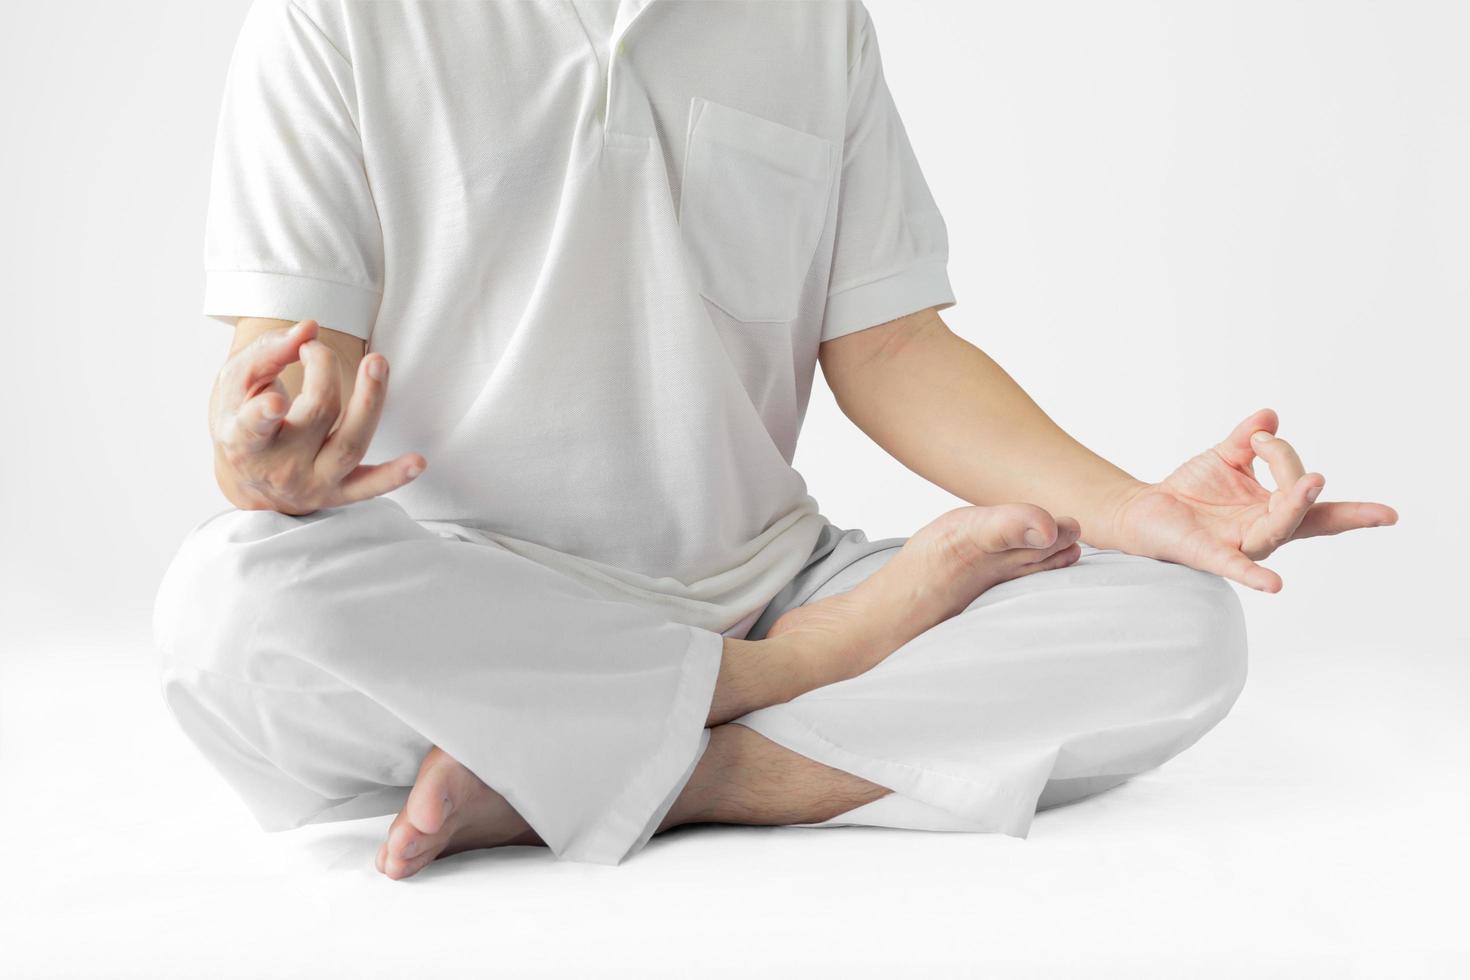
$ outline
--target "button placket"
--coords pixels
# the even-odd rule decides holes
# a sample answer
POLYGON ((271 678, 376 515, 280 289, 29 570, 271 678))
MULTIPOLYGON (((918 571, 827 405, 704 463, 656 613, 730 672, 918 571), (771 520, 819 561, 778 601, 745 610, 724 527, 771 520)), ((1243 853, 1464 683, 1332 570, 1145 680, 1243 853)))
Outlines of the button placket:
POLYGON ((615 97, 619 90, 617 80, 622 61, 627 51, 626 39, 630 31, 654 0, 621 0, 615 21, 613 38, 609 48, 607 71, 604 81, 603 102, 599 120, 605 133, 615 130, 612 124, 616 109, 615 97))

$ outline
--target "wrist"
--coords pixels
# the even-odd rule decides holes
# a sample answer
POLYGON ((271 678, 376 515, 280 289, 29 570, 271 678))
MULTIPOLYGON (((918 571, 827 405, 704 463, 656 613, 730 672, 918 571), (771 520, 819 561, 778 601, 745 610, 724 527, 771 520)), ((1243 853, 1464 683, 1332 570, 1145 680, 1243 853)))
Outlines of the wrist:
POLYGON ((239 511, 271 511, 290 516, 305 516, 319 510, 318 506, 296 505, 270 492, 266 484, 246 479, 232 467, 217 448, 215 459, 215 477, 217 486, 226 500, 239 511))
POLYGON ((1130 503, 1152 485, 1125 474, 1120 475, 1119 479, 1103 488, 1097 496, 1096 513, 1082 529, 1082 539, 1095 548, 1113 550, 1126 550, 1125 536, 1121 518, 1130 503))

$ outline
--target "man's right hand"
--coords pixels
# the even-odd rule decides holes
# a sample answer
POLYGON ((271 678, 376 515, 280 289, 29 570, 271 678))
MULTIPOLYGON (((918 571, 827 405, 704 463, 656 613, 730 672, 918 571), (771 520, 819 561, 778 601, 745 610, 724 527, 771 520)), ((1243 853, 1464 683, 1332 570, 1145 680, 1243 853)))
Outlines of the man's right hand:
POLYGON ((361 465, 378 423, 385 397, 389 364, 380 352, 361 356, 353 382, 344 381, 341 358, 319 338, 319 325, 309 318, 283 329, 270 329, 233 352, 218 374, 211 400, 210 431, 215 444, 216 473, 225 495, 240 509, 272 510, 299 516, 327 507, 342 506, 393 491, 417 477, 427 465, 422 455, 410 452, 383 464, 361 465), (294 396, 282 379, 283 370, 299 360, 303 367, 299 393, 294 396), (350 393, 343 411, 343 388, 350 385, 350 393))

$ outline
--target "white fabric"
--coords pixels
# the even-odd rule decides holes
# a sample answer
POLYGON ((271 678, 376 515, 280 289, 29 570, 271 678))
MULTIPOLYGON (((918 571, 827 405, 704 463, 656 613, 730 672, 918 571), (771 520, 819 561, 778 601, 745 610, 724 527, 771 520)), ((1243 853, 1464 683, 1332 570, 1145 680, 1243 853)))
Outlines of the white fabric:
MULTIPOLYGON (((300 517, 228 509, 195 527, 170 566, 157 596, 153 631, 164 660, 165 699, 181 726, 238 792, 266 830, 392 812, 400 807, 428 746, 437 743, 510 801, 558 857, 614 865, 647 843, 708 745, 707 715, 721 656, 720 634, 668 621, 637 604, 605 599, 575 580, 523 558, 471 530, 417 523, 394 501, 379 499, 300 517)), ((1239 600, 1224 579, 1178 565, 1088 548, 1076 565, 999 584, 862 675, 736 719, 800 754, 894 790, 894 795, 826 822, 1026 834, 1036 808, 1085 796, 1166 761, 1220 721, 1238 696, 1246 675, 1245 631, 1239 600)), ((803 568, 743 635, 757 639, 789 608, 851 588, 894 554, 902 539, 877 540, 827 525, 803 568)))
POLYGON ((418 525, 393 501, 380 498, 303 517, 227 510, 195 527, 166 573, 155 606, 154 634, 164 660, 166 700, 185 730, 240 791, 264 829, 279 830, 319 820, 362 816, 397 809, 430 745, 441 745, 504 795, 562 857, 608 862, 620 859, 640 836, 675 786, 682 786, 708 739, 706 720, 721 657, 721 635, 663 619, 641 606, 599 596, 580 583, 490 543, 418 525))
MULTIPOLYGON (((1003 583, 982 594, 962 613, 928 630, 863 675, 742 716, 738 722, 805 756, 896 791, 865 805, 809 827, 865 825, 925 830, 997 832, 1024 838, 1037 811, 1093 795, 1159 765, 1196 741, 1226 715, 1244 688, 1247 671, 1246 632, 1239 599, 1225 579, 1195 569, 1083 545, 1083 557, 1072 566, 1003 583)), ((774 600, 751 635, 758 635, 787 608, 848 590, 880 567, 902 545, 900 538, 868 543, 861 531, 846 531, 825 565, 804 575, 774 600)))
MULTIPOLYGON (((618 13, 620 6, 619 0, 572 0, 575 6, 591 41, 601 46, 603 54, 610 51, 618 30, 618 13)), ((605 59, 601 64, 605 71, 606 63, 605 59)))
POLYGON ((649 605, 675 620, 721 632, 757 611, 801 566, 825 523, 792 462, 820 342, 928 307, 951 305, 946 232, 885 84, 872 24, 861 4, 622 2, 613 7, 550 3, 346 3, 329 0, 255 0, 232 53, 219 120, 206 233, 204 313, 230 324, 240 315, 306 319, 364 338, 391 361, 390 393, 371 458, 422 451, 428 471, 392 496, 415 518, 473 528, 512 551, 572 576, 601 594, 649 605))
MULTIPOLYGON (((396 810, 429 744, 441 745, 510 801, 559 857, 614 864, 646 843, 700 759, 724 634, 760 636, 784 609, 857 582, 897 547, 830 526, 791 464, 820 342, 930 306, 951 305, 945 231, 883 80, 873 28, 862 5, 621 2, 611 11, 584 5, 255 0, 233 54, 220 117, 206 236, 206 315, 308 318, 363 338, 392 361, 390 395, 373 453, 424 452, 429 471, 393 496, 301 517, 225 510, 193 529, 159 587, 154 622, 168 704, 182 726, 270 830, 396 810)), ((1167 759, 1219 720, 1245 677, 1240 605, 1223 580, 1174 565, 1091 551, 1077 566, 1001 585, 862 676, 739 719, 792 750, 894 789, 892 796, 829 821, 1025 834, 1035 807, 1095 790, 1167 759)))

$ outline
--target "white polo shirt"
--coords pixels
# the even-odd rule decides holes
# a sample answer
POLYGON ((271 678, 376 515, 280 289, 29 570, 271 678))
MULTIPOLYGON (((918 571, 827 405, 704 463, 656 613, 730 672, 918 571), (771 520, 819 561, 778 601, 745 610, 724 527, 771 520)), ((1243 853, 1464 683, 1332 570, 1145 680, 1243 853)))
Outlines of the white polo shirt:
POLYGON ((951 306, 946 231, 884 82, 873 26, 861 3, 569 2, 361 2, 357 0, 255 0, 232 54, 219 121, 206 229, 204 314, 231 324, 239 316, 308 319, 362 338, 391 361, 388 401, 369 459, 419 450, 430 463, 422 477, 390 496, 418 520, 458 525, 618 597, 652 604, 677 620, 723 632, 748 621, 804 565, 825 521, 792 461, 821 342, 931 306, 951 306))

